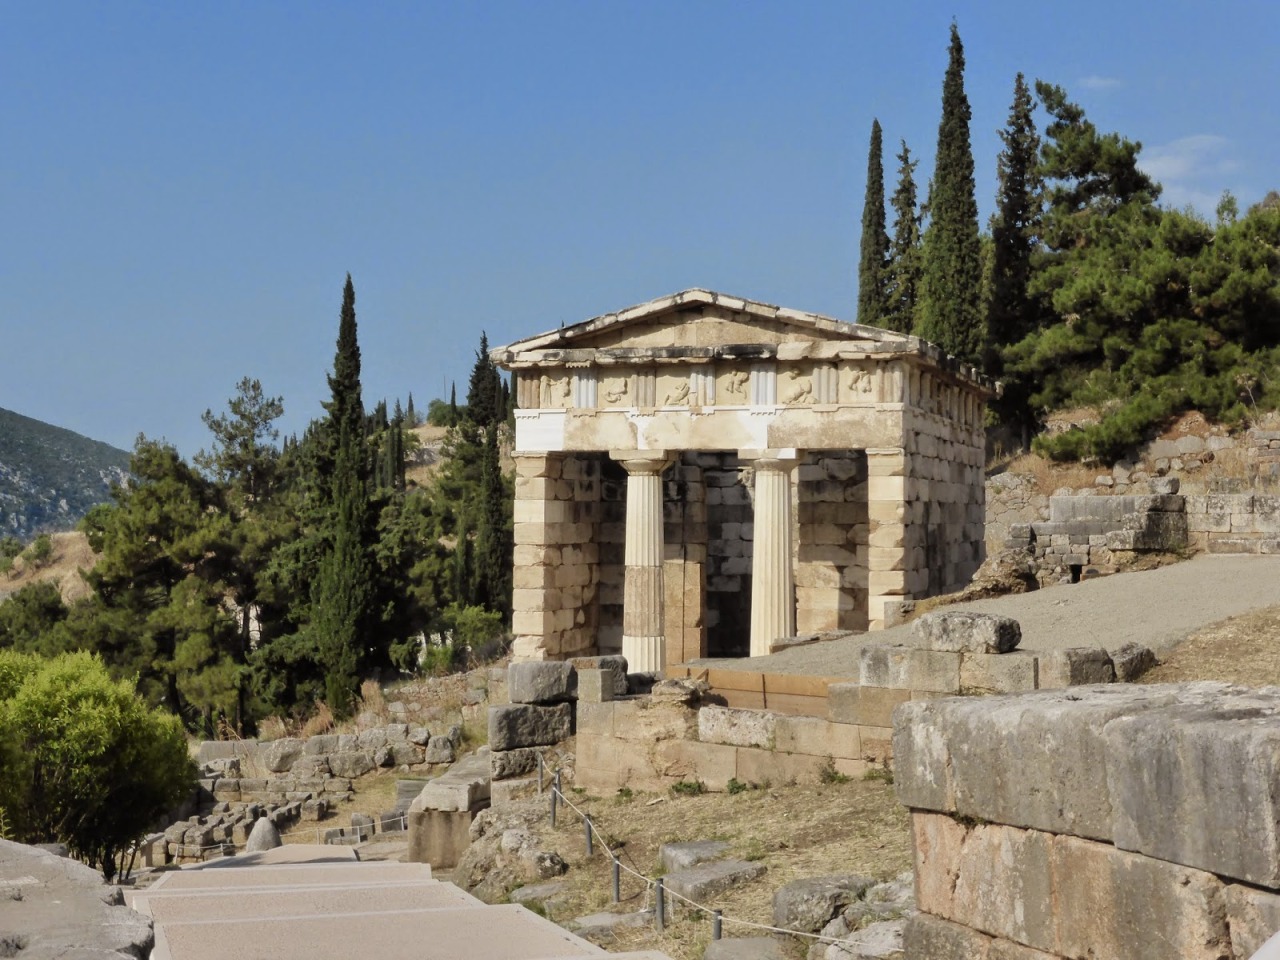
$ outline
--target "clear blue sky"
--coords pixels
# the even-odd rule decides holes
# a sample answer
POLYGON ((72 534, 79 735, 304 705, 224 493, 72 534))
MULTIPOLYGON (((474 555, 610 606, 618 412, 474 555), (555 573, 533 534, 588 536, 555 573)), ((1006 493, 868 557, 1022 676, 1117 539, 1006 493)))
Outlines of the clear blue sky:
POLYGON ((366 403, 413 394, 419 407, 465 381, 482 328, 494 345, 695 285, 853 319, 855 269, 870 125, 877 116, 885 129, 888 190, 900 137, 920 156, 919 182, 931 176, 949 24, 955 15, 965 47, 979 203, 984 221, 993 207, 995 158, 1017 71, 1062 84, 1098 126, 1143 142, 1147 168, 1165 183, 1167 203, 1211 211, 1223 188, 1248 205, 1280 184, 1276 97, 1280 86, 1280 8, 1272 3, 1032 3, 644 2, 162 3, 14 1, 0 6, 0 405, 129 449, 138 432, 172 441, 188 456, 208 443, 200 412, 221 409, 243 375, 286 399, 285 431, 300 431, 326 394, 345 272, 355 280, 366 403))

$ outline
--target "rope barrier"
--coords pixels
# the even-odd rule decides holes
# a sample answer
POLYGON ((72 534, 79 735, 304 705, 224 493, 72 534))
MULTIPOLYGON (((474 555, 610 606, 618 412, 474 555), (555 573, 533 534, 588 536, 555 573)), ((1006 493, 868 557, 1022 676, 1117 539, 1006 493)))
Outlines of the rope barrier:
POLYGON ((618 872, 624 871, 645 883, 646 905, 650 891, 655 892, 655 918, 658 931, 663 932, 665 924, 665 898, 670 897, 711 918, 713 939, 720 939, 721 924, 732 924, 741 927, 798 937, 821 943, 834 944, 845 942, 837 938, 724 916, 721 910, 708 907, 670 889, 661 878, 653 879, 623 864, 613 851, 605 836, 598 830, 592 817, 572 802, 561 790, 559 771, 557 771, 551 787, 551 823, 554 828, 557 798, 582 819, 586 826, 588 856, 591 849, 591 835, 595 836, 612 860, 614 875, 614 903, 618 902, 618 872))

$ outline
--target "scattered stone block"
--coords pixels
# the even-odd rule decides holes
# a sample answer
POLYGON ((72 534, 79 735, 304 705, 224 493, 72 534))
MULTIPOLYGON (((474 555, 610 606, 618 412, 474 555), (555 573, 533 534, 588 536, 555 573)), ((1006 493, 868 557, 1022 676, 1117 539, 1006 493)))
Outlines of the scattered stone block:
POLYGON ((948 651, 937 651, 901 646, 876 644, 864 647, 861 652, 859 668, 859 683, 864 686, 953 694, 960 692, 960 653, 948 651))
POLYGON ((776 890, 773 896, 773 925, 787 929, 810 933, 818 933, 846 906, 862 897, 875 883, 875 879, 859 875, 837 875, 798 880, 784 885, 776 890))
POLYGON ((542 706, 527 704, 513 704, 490 707, 488 717, 488 734, 489 746, 494 750, 510 750, 515 748, 553 744, 567 738, 571 732, 572 708, 568 703, 552 706, 542 706))
POLYGON ((665 871, 671 872, 689 868, 703 862, 724 858, 728 854, 730 847, 728 843, 720 841, 691 841, 666 843, 660 846, 660 856, 665 871))
POLYGON ((330 771, 336 776, 349 779, 359 777, 369 772, 375 768, 374 760, 371 754, 361 751, 335 753, 329 756, 330 771))
POLYGON ((762 875, 766 869, 765 864, 730 859, 703 863, 684 870, 668 873, 664 879, 666 887, 677 894, 698 902, 706 902, 729 889, 751 881, 762 875))
POLYGON ((577 697, 579 702, 598 703, 613 701, 616 697, 616 677, 612 671, 601 669, 580 669, 577 673, 577 697))
POLYGON ((1133 682, 1157 665, 1156 655, 1150 648, 1129 642, 1111 653, 1116 682, 1133 682))
POLYGON ((555 912, 556 908, 563 904, 569 881, 558 879, 519 887, 509 893, 507 898, 510 902, 526 905, 535 904, 541 908, 545 916, 555 912))
POLYGON ((508 696, 512 704, 544 704, 573 700, 576 677, 575 670, 567 661, 526 661, 509 664, 508 673, 508 696))
POLYGON ((431 764, 444 764, 453 763, 455 759, 455 744, 445 735, 438 735, 430 738, 425 749, 424 762, 431 764))
POLYGON ((1001 654, 1014 650, 1021 642, 1021 627, 1017 620, 997 615, 962 611, 930 613, 923 615, 912 626, 913 640, 929 650, 986 654, 1001 654))
POLYGON ((1002 654, 966 653, 962 655, 960 677, 961 692, 965 694, 1020 693, 1036 690, 1039 685, 1039 657, 1031 652, 1015 650, 1002 654))
POLYGON ((245 852, 260 852, 273 849, 282 845, 279 831, 269 818, 264 817, 257 820, 250 833, 245 846, 245 852))
POLYGON ((709 942, 703 954, 703 960, 787 960, 787 954, 780 940, 774 937, 750 936, 748 937, 732 937, 709 942))
POLYGON ((651 909, 629 913, 618 913, 602 912, 580 917, 569 922, 568 927, 580 936, 597 943, 608 943, 616 939, 616 931, 623 929, 632 929, 651 926, 655 923, 654 913, 651 909))
POLYGON ((1039 688, 1044 689, 1064 688, 1072 686, 1111 683, 1116 679, 1113 661, 1105 649, 1084 647, 1045 652, 1039 655, 1039 688))
POLYGON ((911 691, 861 685, 857 683, 838 683, 828 685, 828 718, 833 722, 886 728, 891 727, 893 710, 899 705, 911 699, 911 691))

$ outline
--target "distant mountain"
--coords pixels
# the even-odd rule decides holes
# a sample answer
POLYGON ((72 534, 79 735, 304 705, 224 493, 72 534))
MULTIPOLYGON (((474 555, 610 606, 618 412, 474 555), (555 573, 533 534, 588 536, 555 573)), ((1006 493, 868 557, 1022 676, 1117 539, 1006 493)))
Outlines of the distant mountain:
POLYGON ((40 533, 71 529, 90 508, 109 499, 111 486, 126 479, 130 453, 70 431, 0 408, 0 536, 14 535, 25 541, 40 533))

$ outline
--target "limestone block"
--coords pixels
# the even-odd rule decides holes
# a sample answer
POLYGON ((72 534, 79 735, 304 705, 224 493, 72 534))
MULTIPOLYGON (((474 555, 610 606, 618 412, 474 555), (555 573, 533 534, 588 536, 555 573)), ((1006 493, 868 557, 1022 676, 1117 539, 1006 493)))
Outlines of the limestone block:
POLYGON ((961 847, 950 918, 990 935, 1048 950, 1054 949, 1056 942, 1055 904, 1052 849, 1054 838, 1051 834, 992 824, 979 826, 968 833, 961 847))
POLYGON ((992 960, 990 951, 992 939, 967 927, 924 913, 918 913, 908 918, 904 929, 903 940, 903 956, 915 960, 979 960, 992 960))
POLYGON ((755 879, 764 874, 766 868, 763 863, 737 860, 720 860, 701 864, 682 870, 667 874, 664 879, 666 887, 675 894, 703 903, 714 899, 726 891, 755 879))
POLYGON ((989 614, 966 612, 937 612, 925 614, 914 623, 912 630, 913 639, 927 649, 985 654, 1003 654, 1015 649, 1021 641, 1020 623, 1011 618, 989 614))
POLYGON ((911 822, 916 905, 922 911, 946 918, 955 916, 954 897, 963 848, 969 830, 949 815, 918 811, 912 811, 911 822))
POLYGON ((655 775, 666 779, 667 784, 680 780, 701 780, 710 790, 723 790, 737 774, 737 747, 684 740, 662 740, 652 746, 650 753, 650 762, 655 775))
POLYGON ((668 872, 685 869, 706 861, 724 858, 730 852, 730 845, 722 841, 690 841, 663 843, 660 847, 659 854, 664 870, 668 872))
POLYGON ((1038 688, 1038 656, 1028 651, 1015 651, 1004 654, 967 653, 962 655, 960 678, 961 692, 968 694, 1016 693, 1032 691, 1038 688))
POLYGON ((957 694, 960 690, 960 667, 961 657, 959 653, 886 645, 868 645, 861 650, 859 666, 859 681, 863 686, 902 689, 957 694))
POLYGON ((1128 643, 1111 652, 1116 682, 1133 682, 1157 664, 1157 659, 1152 649, 1133 643, 1128 643))
POLYGON ((1168 960, 1171 956, 1191 960, 1217 960, 1230 954, 1223 885, 1214 875, 1117 849, 1111 846, 1064 835, 1053 839, 1052 848, 1057 934, 1052 952, 1071 957, 1114 958, 1118 960, 1168 960))
POLYGON ((699 711, 683 703, 671 701, 654 701, 647 698, 638 698, 615 701, 614 719, 614 735, 623 740, 649 743, 669 739, 696 739, 699 711))
POLYGON ((1280 697, 1269 691, 1224 696, 1209 705, 1182 705, 1112 720, 1103 732, 1106 751, 1107 786, 1113 810, 1113 840, 1119 847, 1266 887, 1280 887, 1280 697))
POLYGON ((780 718, 775 714, 763 711, 730 708, 713 705, 704 705, 698 712, 698 739, 702 742, 771 749, 775 746, 776 728, 780 718))
POLYGON ((1275 932, 1280 930, 1280 894, 1237 885, 1227 885, 1225 889, 1226 912, 1234 960, 1249 960, 1275 932))
POLYGON ((775 748, 780 751, 820 757, 828 757, 851 760, 862 759, 862 749, 860 727, 850 724, 837 724, 820 718, 797 716, 779 716, 777 723, 775 748))
POLYGON ((608 670, 612 675, 614 694, 618 696, 626 696, 626 685, 627 663, 626 658, 621 655, 609 655, 605 656, 581 657, 572 658, 568 661, 575 669, 580 671, 594 669, 608 670))
POLYGON ((838 724, 854 724, 862 726, 891 727, 893 710, 900 704, 911 700, 911 691, 903 689, 893 689, 850 683, 840 683, 828 685, 828 719, 838 724))
POLYGON ((572 699, 576 677, 572 665, 563 661, 548 661, 536 662, 526 661, 511 663, 508 670, 508 696, 512 704, 526 704, 551 703, 572 699))
POLYGON ((614 675, 611 671, 598 669, 577 670, 577 697, 579 702, 600 703, 614 700, 616 695, 614 675))
POLYGON ((614 730, 614 702, 593 703, 589 701, 579 700, 576 706, 576 729, 579 736, 586 734, 612 737, 614 730))
POLYGON ((772 900, 772 922, 776 927, 816 934, 847 906, 862 898, 875 883, 873 878, 856 874, 847 874, 808 878, 790 882, 775 890, 772 900))
POLYGON ((490 772, 492 780, 512 779, 536 772, 539 757, 544 752, 536 748, 518 748, 510 750, 490 750, 490 772))
POLYGON ((571 732, 572 707, 566 703, 549 706, 513 704, 490 707, 488 718, 488 741, 492 750, 508 750, 516 748, 553 744, 567 738, 571 732))
POLYGON ((332 754, 329 758, 330 768, 335 776, 346 778, 356 778, 374 769, 375 765, 371 754, 364 751, 353 751, 332 754))
POLYGON ((274 773, 286 772, 302 754, 304 745, 303 741, 295 738, 282 738, 263 745, 260 751, 260 761, 267 770, 274 773))
POLYGON ((894 716, 895 785, 900 802, 911 808, 953 812, 999 823, 1110 841, 1113 817, 1109 791, 1099 787, 1099 771, 1107 770, 1107 750, 1101 732, 1114 719, 1173 704, 1181 696, 1210 694, 1221 685, 1196 685, 1199 694, 1180 694, 1177 686, 1112 685, 1081 690, 1046 691, 1023 695, 913 701, 898 708, 894 716))
POLYGON ((1081 648, 1044 652, 1039 655, 1039 688, 1044 689, 1061 688, 1081 685, 1111 683, 1115 680, 1114 664, 1106 650, 1099 648, 1081 648))
POLYGON ((766 782, 816 782, 820 770, 824 764, 823 758, 798 754, 788 754, 756 748, 738 747, 737 752, 736 778, 743 783, 758 784, 766 782))

